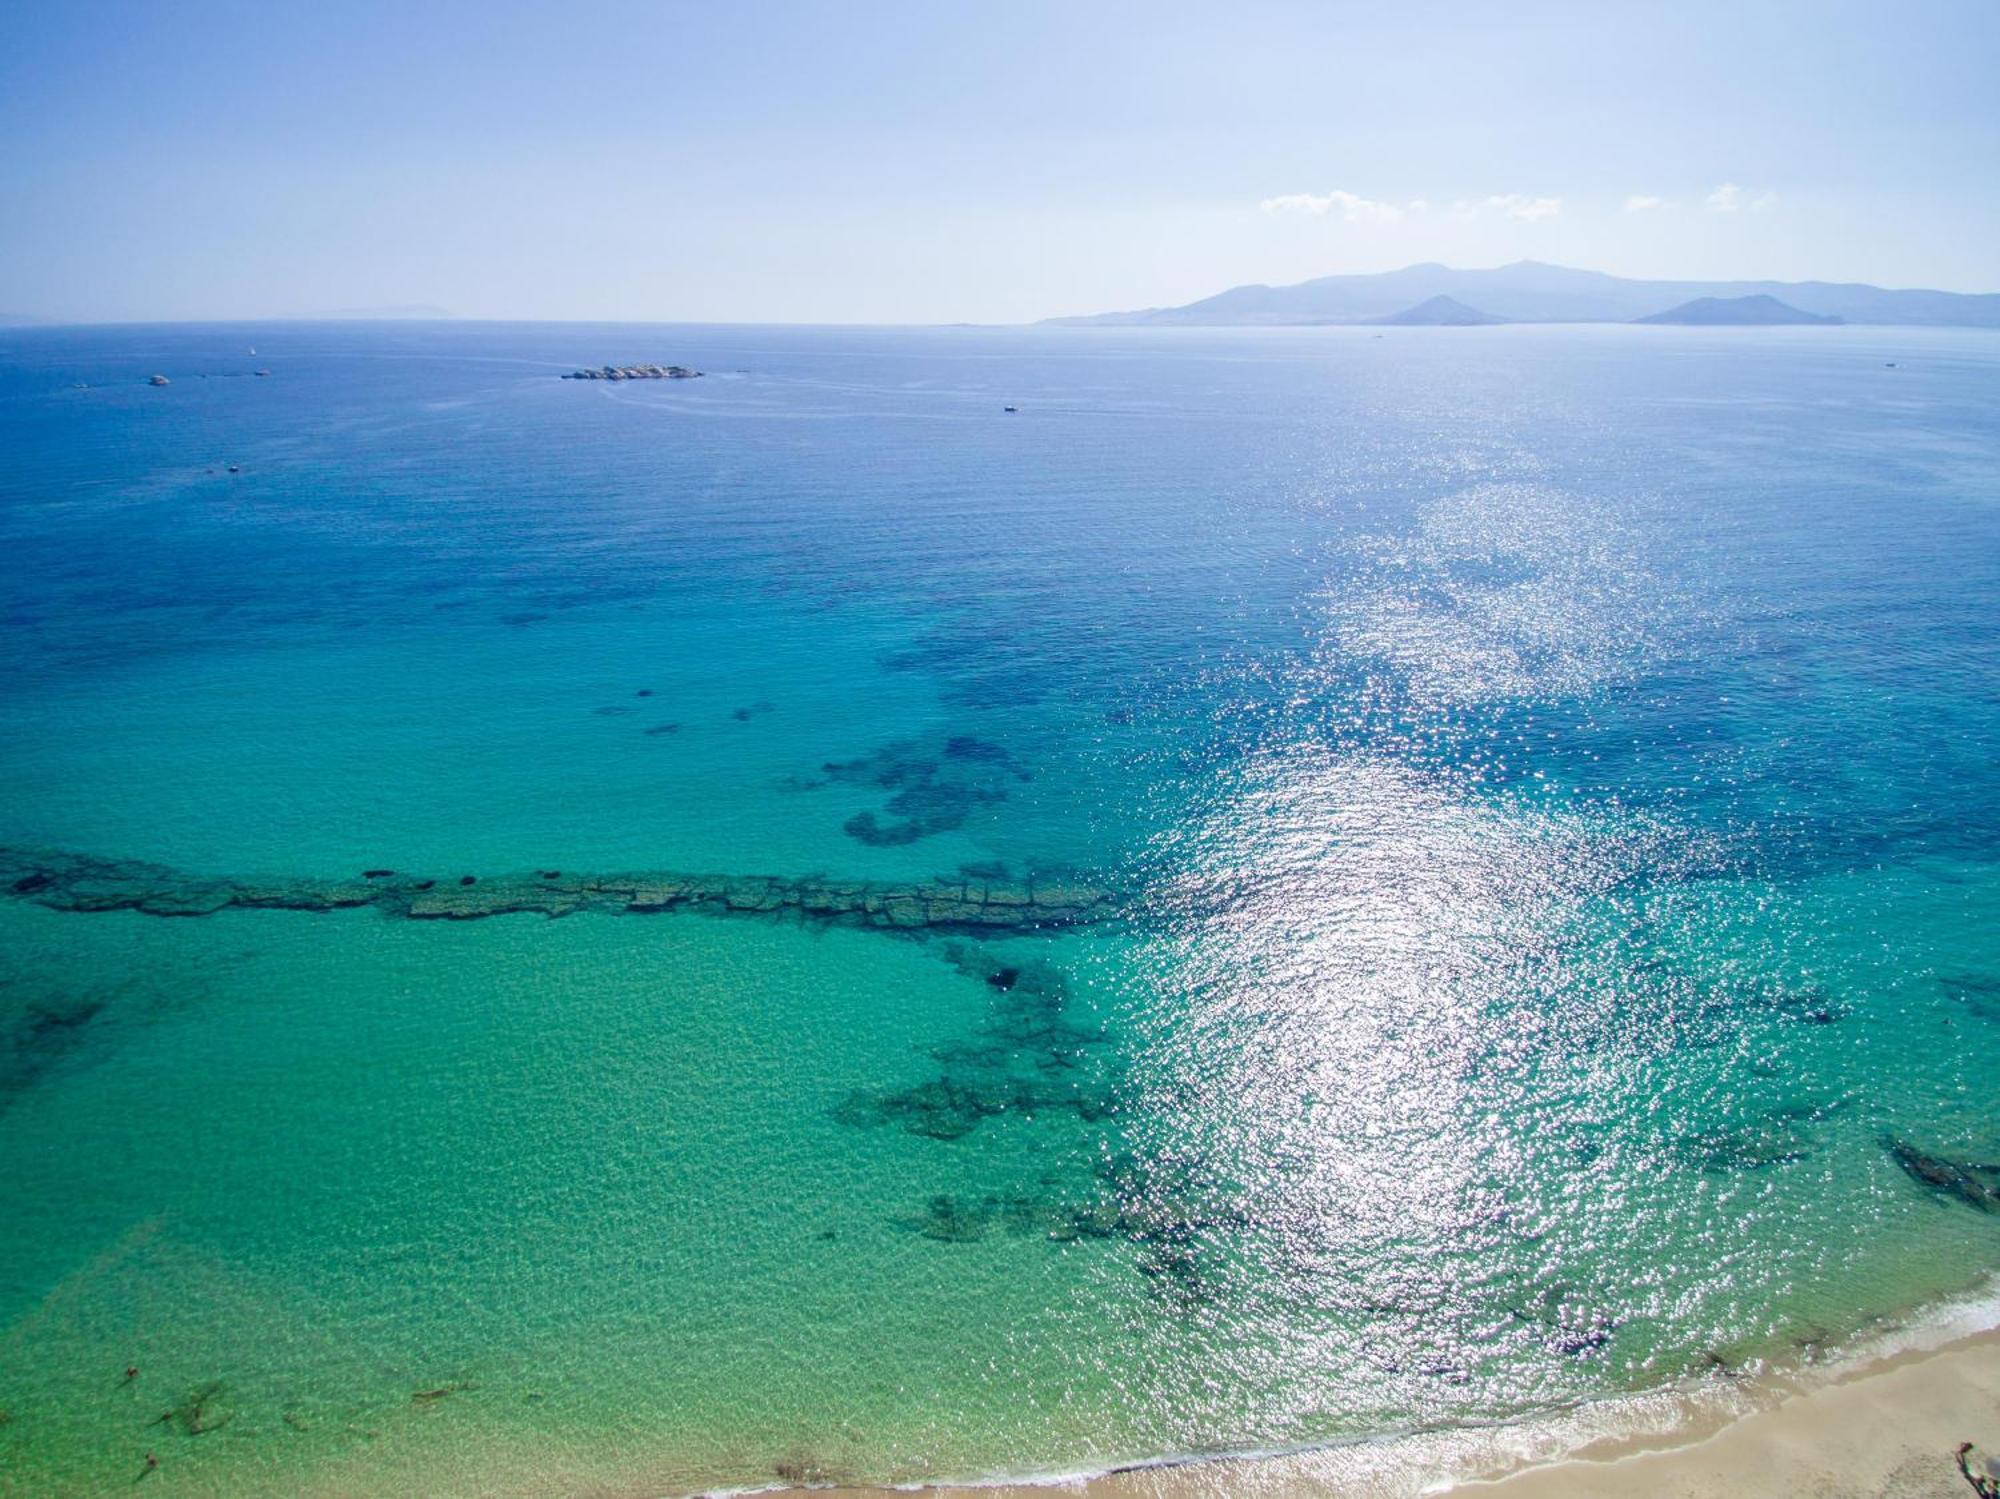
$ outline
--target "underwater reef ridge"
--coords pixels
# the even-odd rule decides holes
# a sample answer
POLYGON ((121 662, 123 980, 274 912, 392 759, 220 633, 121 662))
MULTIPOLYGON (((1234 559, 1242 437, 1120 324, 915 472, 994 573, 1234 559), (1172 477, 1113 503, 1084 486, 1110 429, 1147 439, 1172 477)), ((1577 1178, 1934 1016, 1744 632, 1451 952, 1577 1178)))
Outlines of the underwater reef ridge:
POLYGON ((467 920, 522 912, 554 917, 586 911, 631 915, 685 910, 705 914, 787 917, 818 923, 911 932, 1026 933, 1108 922, 1124 916, 1127 902, 1098 883, 1066 879, 943 879, 921 882, 885 882, 834 878, 653 872, 590 875, 551 870, 493 876, 459 874, 431 877, 375 868, 347 878, 201 876, 144 861, 115 860, 56 850, 0 846, 0 893, 58 910, 78 912, 127 910, 165 917, 203 916, 227 909, 326 911, 372 907, 392 916, 414 919, 467 920))

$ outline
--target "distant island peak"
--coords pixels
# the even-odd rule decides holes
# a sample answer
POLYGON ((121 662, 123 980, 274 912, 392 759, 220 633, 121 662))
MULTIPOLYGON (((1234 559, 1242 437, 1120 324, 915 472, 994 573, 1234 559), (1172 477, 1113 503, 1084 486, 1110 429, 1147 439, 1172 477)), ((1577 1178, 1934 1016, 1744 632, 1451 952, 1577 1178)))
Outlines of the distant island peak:
POLYGON ((1480 326, 1507 323, 1509 319, 1472 307, 1448 295, 1438 294, 1398 313, 1376 320, 1384 325, 1405 326, 1480 326))
POLYGON ((1732 298, 1705 297, 1691 300, 1669 310, 1634 319, 1639 324, 1702 326, 1838 325, 1847 320, 1837 315, 1821 315, 1801 310, 1766 293, 1732 298))

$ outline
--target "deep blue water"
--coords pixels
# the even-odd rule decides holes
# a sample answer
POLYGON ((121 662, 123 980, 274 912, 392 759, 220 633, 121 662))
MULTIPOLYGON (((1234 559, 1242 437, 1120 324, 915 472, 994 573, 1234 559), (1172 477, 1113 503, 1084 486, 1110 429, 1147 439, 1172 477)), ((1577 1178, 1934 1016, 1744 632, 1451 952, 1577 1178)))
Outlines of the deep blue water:
POLYGON ((1999 1022, 2000 342, 1992 334, 1888 329, 813 330, 566 325, 231 325, 0 332, 0 841, 221 875, 331 880, 376 866, 448 878, 562 869, 1098 882, 1122 892, 1131 919, 1082 931, 905 937, 777 920, 513 916, 460 924, 240 909, 187 920, 0 901, 0 1216, 0 1451, 33 1492, 107 1492, 164 1441, 160 1491, 301 1493, 613 1485, 664 1492, 798 1475, 893 1480, 1057 1469, 1479 1421, 1800 1356, 1980 1285, 2000 1261, 1983 1064, 1999 1022), (697 366, 698 382, 566 383, 565 368, 642 359, 697 366), (1965 1192, 1926 1188, 1906 1149, 1970 1171, 1965 1192))

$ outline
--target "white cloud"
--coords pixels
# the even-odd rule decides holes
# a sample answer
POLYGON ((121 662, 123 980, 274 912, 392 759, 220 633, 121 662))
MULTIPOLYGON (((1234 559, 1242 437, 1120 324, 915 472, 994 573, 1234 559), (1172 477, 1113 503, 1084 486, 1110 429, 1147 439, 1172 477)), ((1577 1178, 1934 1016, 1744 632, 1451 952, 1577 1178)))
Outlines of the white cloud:
POLYGON ((1710 212, 1732 213, 1747 209, 1754 212, 1768 209, 1777 202, 1777 194, 1767 191, 1751 193, 1735 183, 1725 182, 1704 198, 1705 205, 1710 212))
POLYGON ((1462 217, 1473 217, 1483 211, 1497 212, 1514 219, 1533 221, 1558 216, 1563 208, 1559 197, 1539 197, 1522 194, 1490 195, 1482 200, 1461 200, 1454 205, 1454 211, 1462 217))
POLYGON ((1298 212, 1321 216, 1337 212, 1345 222, 1395 223, 1403 217, 1404 210, 1393 204, 1369 199, 1341 190, 1333 190, 1324 195, 1288 194, 1263 200, 1259 206, 1267 213, 1298 212))
POLYGON ((1659 196, 1640 194, 1627 195, 1624 204, 1624 210, 1629 213, 1638 213, 1661 209, 1670 206, 1665 198, 1659 196))
MULTIPOLYGON (((1264 212, 1275 214, 1298 213, 1318 216, 1337 215, 1347 223, 1397 224, 1408 215, 1429 213, 1433 207, 1427 199, 1413 198, 1402 204, 1368 199, 1341 189, 1322 194, 1289 194, 1263 199, 1259 205, 1264 212)), ((1532 221, 1555 217, 1562 211, 1562 200, 1557 197, 1540 197, 1521 194, 1503 194, 1476 200, 1459 200, 1451 205, 1451 213, 1467 219, 1491 211, 1514 219, 1532 221)))

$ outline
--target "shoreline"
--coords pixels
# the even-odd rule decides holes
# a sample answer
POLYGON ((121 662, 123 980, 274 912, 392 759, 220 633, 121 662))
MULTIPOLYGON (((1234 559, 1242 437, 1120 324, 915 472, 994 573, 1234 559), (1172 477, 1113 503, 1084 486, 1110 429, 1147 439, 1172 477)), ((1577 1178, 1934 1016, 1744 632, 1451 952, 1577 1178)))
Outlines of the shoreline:
POLYGON ((1792 1379, 1793 1390, 1709 1431, 1696 1427, 1669 1434, 1598 1443, 1563 1458, 1492 1477, 1466 1479, 1441 1491, 1465 1499, 1564 1499, 1671 1494, 1693 1499, 1739 1495, 1752 1499, 1809 1493, 1829 1499, 1942 1499, 1968 1492, 1953 1459, 1960 1442, 1975 1441, 1985 1453, 2000 1445, 2000 1330, 1989 1329, 1957 1339, 1943 1348, 1892 1353, 1817 1381, 1792 1379))
POLYGON ((1834 1362, 1759 1372, 1742 1380, 1618 1397, 1509 1422, 1356 1441, 1285 1452, 1176 1457, 1089 1473, 836 1490, 851 1495, 927 1492, 993 1499, 1043 1499, 1055 1492, 1105 1499, 1271 1499, 1298 1494, 1330 1499, 1648 1499, 1797 1499, 1955 1499, 1969 1491, 1953 1460, 1961 1441, 2000 1453, 2000 1295, 1992 1290, 1935 1309, 1927 1318, 1865 1338, 1834 1362))

